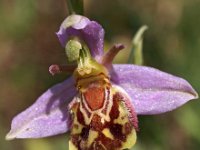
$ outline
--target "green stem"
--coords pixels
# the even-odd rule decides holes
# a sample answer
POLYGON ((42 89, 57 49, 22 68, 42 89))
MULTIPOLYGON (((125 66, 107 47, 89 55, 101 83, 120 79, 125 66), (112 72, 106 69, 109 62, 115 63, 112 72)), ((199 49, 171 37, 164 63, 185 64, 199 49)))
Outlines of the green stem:
POLYGON ((83 0, 66 0, 68 9, 70 15, 73 14, 78 14, 83 15, 83 9, 84 11, 83 6, 83 0))

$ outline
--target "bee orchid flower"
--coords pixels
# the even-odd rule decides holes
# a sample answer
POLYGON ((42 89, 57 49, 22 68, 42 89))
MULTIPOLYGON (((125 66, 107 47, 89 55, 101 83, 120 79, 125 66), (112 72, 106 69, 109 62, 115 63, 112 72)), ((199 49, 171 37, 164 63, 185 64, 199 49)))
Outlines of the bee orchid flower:
POLYGON ((71 137, 69 143, 69 150, 81 150, 104 149, 109 150, 114 148, 119 149, 129 149, 135 144, 136 138, 136 133, 138 126, 137 115, 151 115, 164 113, 176 109, 190 100, 198 98, 198 94, 187 81, 183 79, 150 67, 133 65, 134 64, 111 64, 116 54, 125 47, 120 44, 114 46, 106 53, 103 52, 104 31, 101 25, 94 21, 91 21, 86 17, 78 15, 71 15, 63 22, 57 34, 62 46, 66 48, 66 54, 73 60, 77 60, 78 65, 73 67, 69 67, 58 65, 52 65, 49 69, 51 75, 65 71, 74 70, 73 75, 66 80, 50 88, 39 97, 34 104, 19 114, 12 120, 11 131, 7 134, 6 139, 23 138, 39 138, 51 136, 71 131, 71 137))

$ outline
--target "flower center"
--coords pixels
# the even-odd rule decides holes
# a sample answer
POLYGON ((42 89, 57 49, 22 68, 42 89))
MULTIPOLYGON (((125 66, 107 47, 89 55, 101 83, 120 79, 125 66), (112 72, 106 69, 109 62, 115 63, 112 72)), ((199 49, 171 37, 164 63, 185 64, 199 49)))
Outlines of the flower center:
MULTIPOLYGON (((76 87, 82 92, 86 90, 90 85, 92 83, 96 82, 100 82, 103 84, 99 84, 103 87, 107 86, 105 85, 110 85, 109 79, 108 77, 109 75, 107 70, 103 65, 98 63, 95 59, 93 59, 88 48, 85 44, 82 44, 82 47, 79 54, 79 58, 77 59, 77 63, 78 65, 73 74, 73 76, 75 79, 77 84, 76 87)), ((93 88, 89 90, 94 90, 94 88, 93 88)), ((99 91, 96 89, 95 89, 95 90, 99 91)), ((94 96, 93 94, 92 96, 94 96)))

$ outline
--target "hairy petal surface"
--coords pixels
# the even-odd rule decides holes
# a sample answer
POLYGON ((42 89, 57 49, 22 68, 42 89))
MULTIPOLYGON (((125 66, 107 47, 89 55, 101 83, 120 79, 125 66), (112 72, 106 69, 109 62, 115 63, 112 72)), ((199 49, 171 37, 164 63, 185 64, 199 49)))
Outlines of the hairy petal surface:
POLYGON ((71 121, 70 114, 68 110, 68 105, 69 103, 76 94, 76 90, 74 87, 74 82, 72 78, 69 78, 63 82, 56 85, 49 89, 40 96, 33 105, 28 108, 24 111, 19 114, 12 120, 11 129, 9 133, 7 134, 6 139, 11 140, 9 139, 20 138, 36 138, 49 136, 64 133, 68 131, 69 130, 71 121))
POLYGON ((91 52, 91 55, 97 60, 99 60, 101 55, 103 55, 103 46, 104 34, 104 30, 101 25, 94 21, 91 21, 87 18, 83 16, 77 15, 72 15, 68 17, 67 17, 62 24, 61 23, 60 29, 57 33, 57 35, 63 47, 65 47, 66 44, 69 39, 73 37, 78 37, 86 43, 89 48, 91 52))
POLYGON ((183 79, 158 70, 150 67, 141 66, 133 65, 114 65, 114 70, 112 74, 112 81, 116 84, 122 87, 129 95, 132 99, 132 103, 133 103, 137 114, 158 114, 173 110, 187 102, 192 99, 198 98, 198 94, 196 92, 192 87, 187 81, 183 79))

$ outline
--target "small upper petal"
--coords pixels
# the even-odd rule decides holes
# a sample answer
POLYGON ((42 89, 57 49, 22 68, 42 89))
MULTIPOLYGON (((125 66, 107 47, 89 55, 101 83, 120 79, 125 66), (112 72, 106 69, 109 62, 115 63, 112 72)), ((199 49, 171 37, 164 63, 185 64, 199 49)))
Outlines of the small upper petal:
POLYGON ((89 22, 90 24, 90 20, 87 18, 83 16, 79 15, 71 15, 69 16, 65 19, 61 25, 61 28, 66 29, 70 27, 73 27, 75 29, 81 29, 85 28, 85 25, 86 27, 89 22))
POLYGON ((58 134, 64 133, 68 131, 70 127, 71 119, 70 114, 68 110, 68 105, 69 103, 76 94, 76 90, 74 87, 74 82, 72 78, 70 78, 65 81, 61 83, 56 85, 49 89, 40 96, 34 104, 21 113, 16 116, 12 121, 11 128, 10 132, 7 134, 6 139, 11 140, 9 139, 20 138, 34 138, 45 137, 58 134))
POLYGON ((150 67, 141 66, 133 65, 114 65, 114 71, 112 74, 112 80, 114 83, 119 85, 126 90, 126 91, 132 99, 132 103, 134 104, 137 114, 157 114, 162 113, 173 110, 189 101, 189 100, 198 98, 198 94, 196 92, 192 87, 187 81, 183 79, 169 74, 150 67))
POLYGON ((60 29, 57 33, 57 35, 63 47, 65 47, 66 44, 68 40, 72 37, 78 37, 86 43, 90 50, 92 56, 99 60, 101 55, 103 55, 103 44, 104 34, 104 30, 101 25, 94 21, 91 21, 87 18, 83 16, 77 15, 72 15, 68 17, 67 17, 61 25, 60 29))

